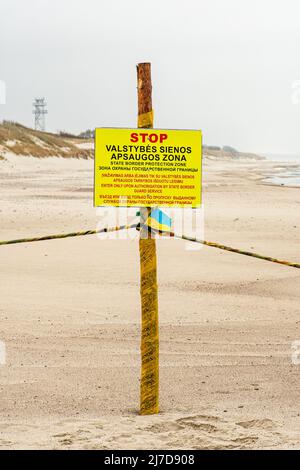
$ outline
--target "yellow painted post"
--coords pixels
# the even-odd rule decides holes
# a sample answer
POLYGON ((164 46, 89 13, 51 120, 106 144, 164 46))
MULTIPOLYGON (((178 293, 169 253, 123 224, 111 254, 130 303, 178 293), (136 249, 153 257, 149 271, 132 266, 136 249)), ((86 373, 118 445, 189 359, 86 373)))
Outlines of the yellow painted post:
MULTIPOLYGON (((140 260, 140 270, 141 282, 140 286, 142 318, 141 341, 141 375, 140 398, 140 414, 144 415, 151 414, 155 414, 159 412, 159 340, 158 307, 157 270, 156 261, 156 240, 152 239, 147 228, 143 225, 146 221, 151 209, 149 208, 140 208, 141 219, 140 238, 139 242, 140 260)), ((151 63, 139 63, 137 67, 138 109, 138 128, 153 128, 152 94, 151 69, 151 63)))

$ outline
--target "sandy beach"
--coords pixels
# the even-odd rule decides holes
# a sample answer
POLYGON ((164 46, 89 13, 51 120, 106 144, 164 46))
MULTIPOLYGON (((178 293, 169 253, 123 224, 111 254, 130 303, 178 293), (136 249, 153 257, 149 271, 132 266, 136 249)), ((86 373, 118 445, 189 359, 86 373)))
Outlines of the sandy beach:
MULTIPOLYGON (((158 240, 161 412, 156 416, 139 416, 140 340, 140 312, 138 234, 131 240, 101 240, 93 236, 6 246, 0 246, 0 340, 6 344, 6 364, 0 365, 0 449, 227 449, 300 448, 299 376, 300 366, 292 363, 292 343, 300 338, 300 270, 208 247, 195 251, 187 250, 184 240, 158 240)), ((291 261, 300 263, 300 189, 264 184, 264 175, 278 172, 283 164, 247 159, 211 159, 205 161, 203 169, 204 189, 205 239, 291 261)), ((99 221, 92 201, 93 161, 84 159, 19 157, 11 155, 0 162, 0 240, 90 229, 95 229, 99 221)))

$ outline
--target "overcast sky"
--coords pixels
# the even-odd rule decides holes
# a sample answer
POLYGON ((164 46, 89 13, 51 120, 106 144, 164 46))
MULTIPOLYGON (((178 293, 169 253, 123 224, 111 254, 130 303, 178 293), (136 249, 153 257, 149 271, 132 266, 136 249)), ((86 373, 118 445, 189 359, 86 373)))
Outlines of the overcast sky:
POLYGON ((0 79, 6 82, 6 105, 0 104, 0 119, 14 120, 33 127, 32 102, 34 97, 45 96, 48 104, 47 129, 77 132, 90 128, 105 126, 136 127, 136 63, 148 61, 152 62, 153 104, 155 112, 155 128, 202 128, 205 144, 231 145, 245 151, 280 153, 300 153, 300 95, 295 88, 300 86, 300 37, 300 0, 62 0, 0 0, 0 79))

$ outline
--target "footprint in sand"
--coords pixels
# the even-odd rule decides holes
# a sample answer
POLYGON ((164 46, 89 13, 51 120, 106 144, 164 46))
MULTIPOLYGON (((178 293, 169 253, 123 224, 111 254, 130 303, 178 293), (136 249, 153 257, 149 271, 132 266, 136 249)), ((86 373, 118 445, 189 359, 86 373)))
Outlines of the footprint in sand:
POLYGON ((10 446, 14 443, 13 442, 4 440, 0 440, 0 447, 5 447, 10 446))
POLYGON ((77 442, 88 441, 89 437, 83 435, 90 434, 90 430, 79 429, 73 433, 62 433, 51 436, 58 439, 59 444, 64 446, 67 445, 71 445, 76 443, 77 442))
POLYGON ((58 442, 62 445, 72 445, 74 443, 72 439, 70 438, 66 438, 61 440, 58 442))
POLYGON ((259 438, 254 436, 248 437, 242 437, 234 439, 233 440, 234 443, 244 445, 250 445, 256 442, 259 438))
POLYGON ((74 440, 72 435, 68 433, 61 433, 51 436, 54 438, 58 438, 58 440, 59 444, 63 446, 70 445, 74 444, 74 440))
POLYGON ((189 427, 198 430, 205 431, 209 433, 212 433, 217 431, 218 429, 217 427, 211 424, 207 423, 203 423, 187 421, 188 422, 182 423, 189 427))
POLYGON ((275 423, 271 420, 266 418, 267 419, 258 420, 260 419, 246 421, 238 422, 236 424, 246 429, 253 428, 257 428, 270 430, 275 428, 276 427, 275 423))
POLYGON ((189 416, 177 419, 177 422, 181 422, 182 420, 186 421, 193 420, 197 419, 206 421, 207 422, 212 422, 216 423, 221 421, 225 421, 223 419, 216 416, 208 415, 196 415, 192 416, 189 416))
POLYGON ((217 431, 218 431, 218 427, 215 425, 221 421, 221 419, 219 418, 214 416, 204 415, 194 415, 196 416, 191 416, 178 419, 177 422, 178 423, 186 427, 189 427, 197 430, 201 430, 209 433, 213 433, 217 431))
POLYGON ((183 426, 179 425, 181 424, 176 424, 176 422, 167 422, 163 423, 160 423, 154 424, 144 429, 147 431, 149 431, 155 433, 164 433, 172 431, 177 431, 183 429, 183 426))

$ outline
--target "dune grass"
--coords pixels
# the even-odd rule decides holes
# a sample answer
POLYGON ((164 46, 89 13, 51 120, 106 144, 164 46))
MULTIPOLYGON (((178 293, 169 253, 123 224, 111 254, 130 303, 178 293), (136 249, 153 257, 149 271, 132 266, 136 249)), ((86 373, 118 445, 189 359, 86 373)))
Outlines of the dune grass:
POLYGON ((3 121, 0 125, 0 150, 2 154, 9 151, 19 155, 39 157, 58 156, 72 158, 93 158, 93 149, 84 149, 78 148, 76 144, 86 142, 92 142, 92 140, 84 139, 64 133, 56 134, 48 132, 43 132, 32 129, 15 122, 9 121, 3 121))

